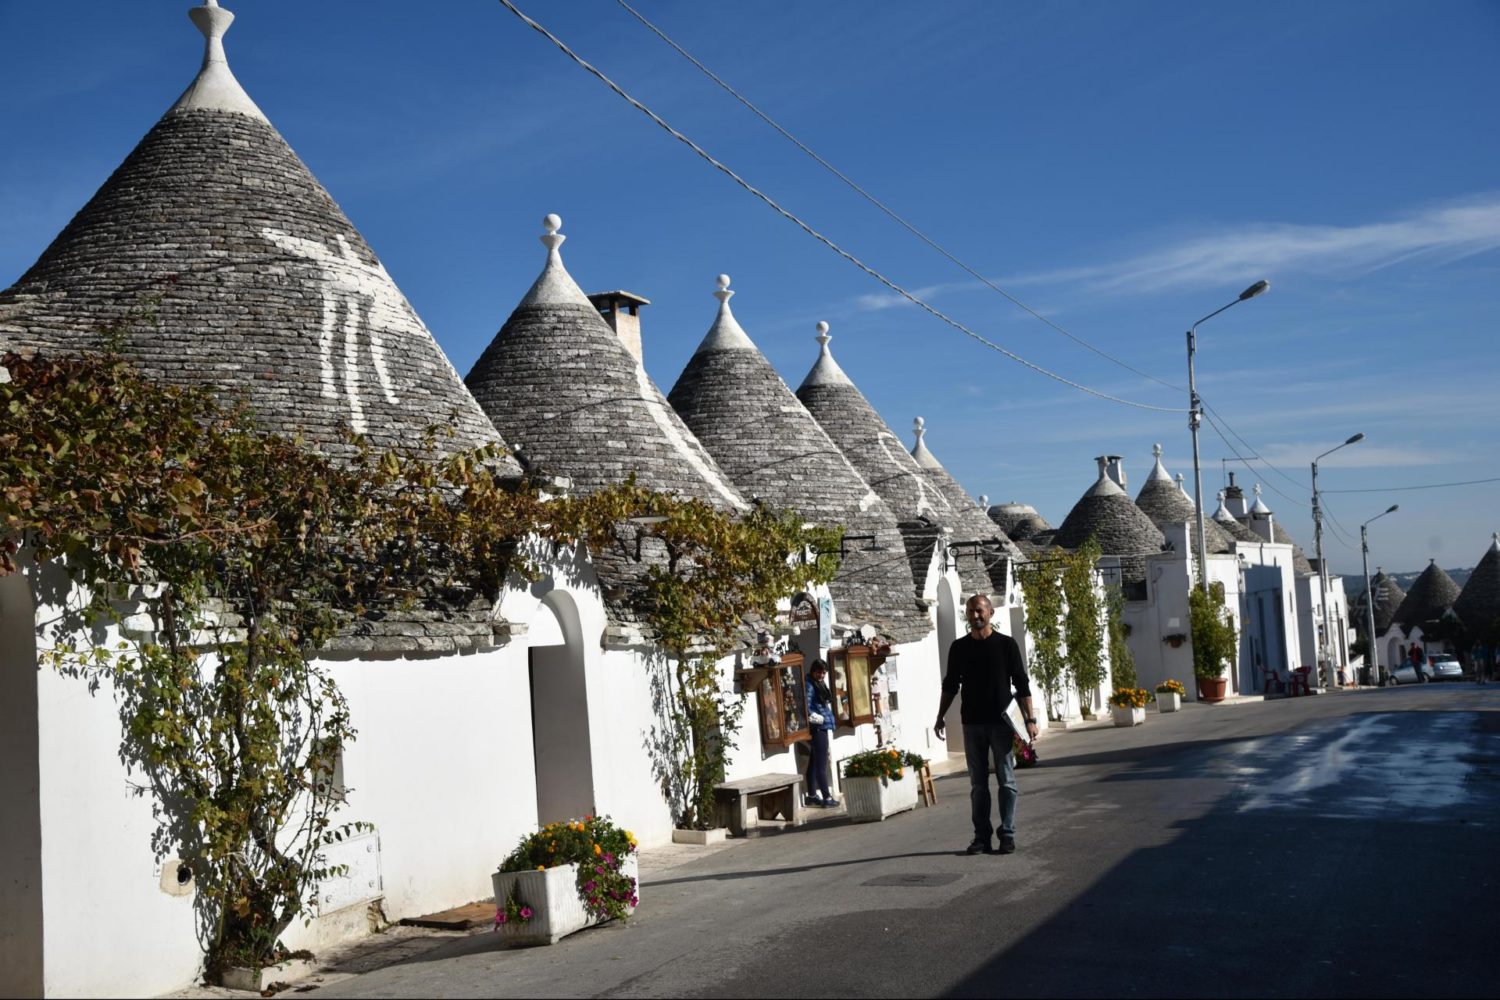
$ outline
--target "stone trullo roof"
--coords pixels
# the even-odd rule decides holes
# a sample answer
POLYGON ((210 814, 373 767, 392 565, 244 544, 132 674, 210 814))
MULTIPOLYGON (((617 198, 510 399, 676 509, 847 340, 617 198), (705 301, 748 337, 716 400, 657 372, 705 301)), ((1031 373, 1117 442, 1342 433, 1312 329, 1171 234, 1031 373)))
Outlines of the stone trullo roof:
MULTIPOLYGON (((1182 486, 1169 475, 1161 460, 1161 444, 1153 445, 1154 467, 1136 498, 1136 505, 1159 527, 1165 524, 1187 522, 1192 526, 1196 525, 1197 511, 1193 500, 1183 492, 1182 486)), ((1208 553, 1218 554, 1231 552, 1235 539, 1210 517, 1205 516, 1204 523, 1205 548, 1208 553)), ((1192 527, 1189 534, 1190 546, 1196 546, 1196 528, 1192 527)))
POLYGON ((1461 593, 1459 588, 1449 575, 1432 560, 1416 580, 1393 616, 1393 621, 1408 630, 1414 626, 1425 625, 1439 619, 1454 606, 1461 593))
POLYGON ((1121 557, 1122 577, 1128 589, 1145 581, 1145 556, 1163 550, 1165 537, 1147 515, 1130 498, 1126 491, 1101 469, 1099 478, 1079 500, 1053 535, 1052 545, 1074 550, 1093 537, 1101 547, 1102 554, 1121 557))
POLYGON ((1492 535, 1492 543, 1469 577, 1453 607, 1460 619, 1468 628, 1471 635, 1479 635, 1491 629, 1500 619, 1500 534, 1492 535))
POLYGON ((743 494, 757 497, 776 508, 790 508, 809 520, 829 526, 842 525, 849 536, 874 535, 874 539, 853 539, 846 545, 839 572, 829 585, 841 622, 857 625, 871 623, 897 642, 916 641, 932 630, 927 615, 918 608, 896 518, 788 387, 739 324, 730 307, 729 277, 720 275, 716 295, 720 302, 716 319, 667 397, 674 409, 743 494))
POLYGON ((1305 552, 1284 527, 1280 519, 1276 517, 1263 498, 1261 484, 1256 483, 1254 487, 1255 499, 1247 514, 1247 520, 1252 521, 1269 519, 1271 523, 1271 541, 1278 544, 1290 545, 1292 549, 1294 572, 1300 576, 1316 572, 1305 552))
POLYGON ((731 509, 746 510, 746 502, 666 400, 639 362, 627 349, 565 269, 559 250, 565 238, 558 230, 562 220, 551 214, 544 222, 547 259, 539 276, 471 370, 465 381, 482 408, 531 469, 572 480, 574 488, 586 492, 636 476, 642 486, 731 509))
POLYGON ((1234 518, 1227 508, 1226 503, 1226 494, 1225 490, 1220 490, 1217 495, 1218 505, 1212 516, 1212 520, 1228 535, 1234 540, 1250 543, 1260 543, 1266 541, 1252 530, 1234 518))
MULTIPOLYGON (((1376 635, 1381 635, 1389 628, 1400 605, 1405 598, 1405 593, 1391 576, 1378 569, 1376 574, 1370 579, 1370 591, 1373 598, 1376 635)), ((1351 602, 1351 620, 1362 635, 1366 631, 1365 592, 1359 589, 1351 602)))
MULTIPOLYGON (((954 542, 986 540, 994 542, 995 551, 1013 559, 1024 558, 1021 551, 998 524, 988 517, 984 507, 974 500, 952 476, 928 448, 925 442, 926 423, 923 417, 917 417, 914 421, 915 442, 912 453, 928 482, 936 488, 948 502, 953 512, 952 520, 946 523, 954 529, 954 542)), ((957 555, 960 561, 974 557, 966 551, 957 555)))
POLYGON ((1013 502, 988 506, 987 514, 1009 538, 1018 544, 1028 541, 1041 532, 1051 531, 1051 527, 1035 508, 1026 504, 1013 502))
MULTIPOLYGON (((829 348, 828 324, 818 323, 819 357, 798 389, 797 396, 857 470, 888 505, 903 528, 912 567, 912 575, 919 587, 924 583, 931 553, 942 537, 941 528, 950 527, 949 541, 970 541, 948 497, 928 479, 923 470, 834 359, 829 348)), ((1006 566, 999 562, 987 569, 983 560, 968 558, 959 559, 960 582, 967 595, 977 592, 996 593, 1004 584, 1006 566)), ((995 539, 994 559, 1011 556, 994 526, 988 526, 984 535, 995 539)))
POLYGON ((0 347, 30 352, 97 348, 97 330, 116 325, 128 326, 123 350, 153 376, 172 382, 215 386, 243 392, 261 425, 336 451, 340 425, 348 424, 379 446, 414 443, 428 425, 451 422, 456 434, 439 446, 447 450, 501 441, 432 337, 359 232, 236 81, 225 58, 222 38, 234 15, 210 2, 189 12, 207 40, 203 65, 197 77, 28 271, 0 297, 0 347), (157 298, 154 320, 141 319, 157 298))
MULTIPOLYGON (((551 214, 544 221, 547 259, 539 276, 465 379, 484 411, 517 450, 528 471, 569 479, 576 490, 590 492, 634 476, 641 486, 737 511, 748 510, 746 501, 670 405, 634 355, 626 347, 568 273, 561 258, 561 219, 551 214)), ((593 560, 612 622, 632 628, 641 625, 639 590, 647 567, 665 558, 654 540, 638 553, 630 544, 605 548, 593 560)), ((621 641, 635 641, 627 630, 621 641)), ((633 537, 634 529, 624 527, 624 534, 633 537)))

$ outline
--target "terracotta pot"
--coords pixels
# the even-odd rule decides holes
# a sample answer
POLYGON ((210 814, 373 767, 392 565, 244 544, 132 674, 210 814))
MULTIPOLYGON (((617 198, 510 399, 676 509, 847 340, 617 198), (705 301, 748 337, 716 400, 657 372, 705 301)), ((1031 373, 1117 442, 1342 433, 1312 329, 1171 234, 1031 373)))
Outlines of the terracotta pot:
POLYGON ((1197 678, 1198 697, 1200 701, 1209 702, 1221 702, 1225 697, 1227 679, 1222 677, 1211 679, 1197 678))

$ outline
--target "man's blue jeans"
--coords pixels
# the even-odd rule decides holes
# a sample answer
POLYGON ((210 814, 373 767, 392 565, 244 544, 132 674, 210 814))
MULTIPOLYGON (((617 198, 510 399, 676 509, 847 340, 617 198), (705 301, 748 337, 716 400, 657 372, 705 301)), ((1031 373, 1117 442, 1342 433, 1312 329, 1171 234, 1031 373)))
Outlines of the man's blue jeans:
POLYGON ((971 788, 971 812, 975 838, 989 844, 994 829, 991 820, 991 801, 989 782, 992 761, 999 780, 1000 798, 1000 822, 999 831, 1001 838, 1013 838, 1016 808, 1019 791, 1014 774, 1012 750, 1013 732, 1007 723, 963 725, 964 743, 971 788))

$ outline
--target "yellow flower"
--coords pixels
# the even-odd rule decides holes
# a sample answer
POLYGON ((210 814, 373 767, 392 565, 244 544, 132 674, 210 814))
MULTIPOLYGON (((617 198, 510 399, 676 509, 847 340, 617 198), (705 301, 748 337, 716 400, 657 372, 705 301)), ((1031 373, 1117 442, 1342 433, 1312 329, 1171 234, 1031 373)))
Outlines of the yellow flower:
POLYGON ((593 853, 597 856, 602 854, 602 849, 600 845, 594 843, 593 848, 593 853))
POLYGON ((897 779, 902 778, 904 773, 904 769, 898 769, 895 776, 897 779))
POLYGON ((535 867, 537 871, 544 871, 546 867, 545 865, 539 865, 535 867))

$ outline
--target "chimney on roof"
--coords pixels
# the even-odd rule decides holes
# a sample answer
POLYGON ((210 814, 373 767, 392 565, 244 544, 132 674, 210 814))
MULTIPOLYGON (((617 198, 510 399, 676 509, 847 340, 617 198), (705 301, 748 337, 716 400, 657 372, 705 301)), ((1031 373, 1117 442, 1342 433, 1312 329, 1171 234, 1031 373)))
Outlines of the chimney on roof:
POLYGON ((1126 487, 1125 474, 1123 470, 1121 456, 1115 455, 1096 456, 1097 466, 1101 477, 1107 476, 1123 489, 1126 487))
POLYGON ((1242 523, 1249 518, 1249 508, 1242 488, 1238 487, 1235 482, 1235 473, 1231 470, 1228 474, 1229 484, 1224 491, 1224 505, 1229 514, 1242 523))
POLYGON ((649 300, 624 290, 588 294, 588 299, 600 312, 605 321, 615 332, 627 349, 639 362, 643 363, 643 352, 639 312, 641 306, 650 304, 649 300))

